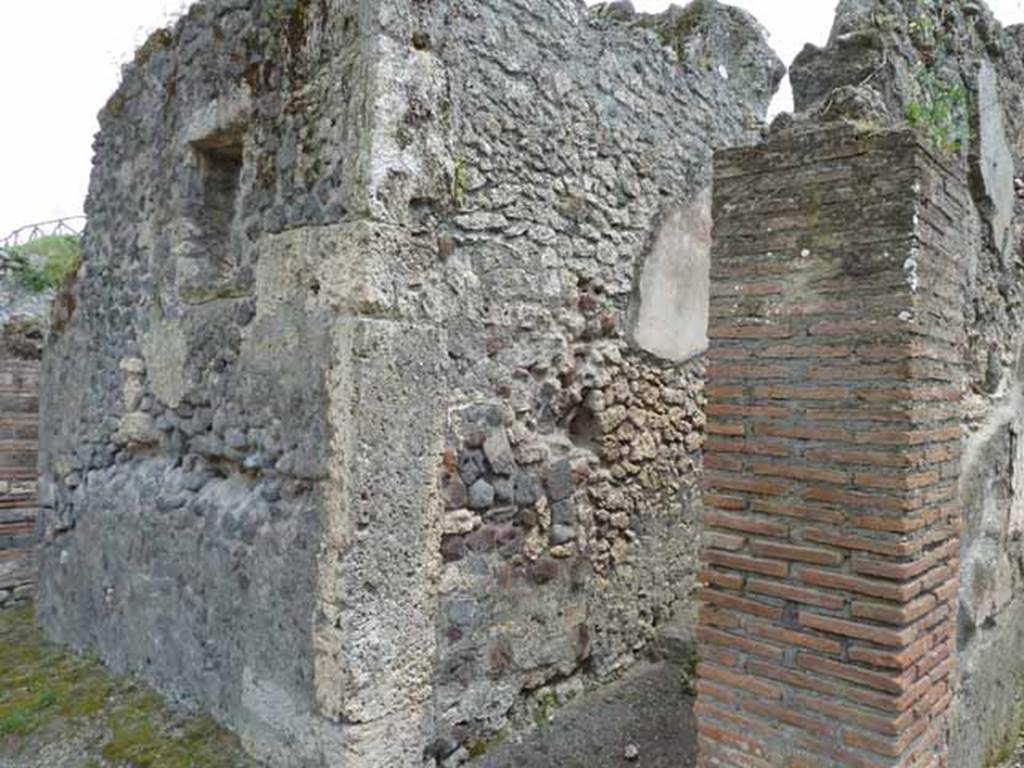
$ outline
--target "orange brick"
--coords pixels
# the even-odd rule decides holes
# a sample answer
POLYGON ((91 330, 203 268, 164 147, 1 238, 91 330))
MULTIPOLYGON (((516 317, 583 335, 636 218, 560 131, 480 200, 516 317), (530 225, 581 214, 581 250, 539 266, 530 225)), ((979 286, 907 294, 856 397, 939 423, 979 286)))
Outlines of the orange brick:
POLYGON ((943 681, 932 686, 914 705, 914 711, 917 716, 923 718, 927 716, 935 706, 947 693, 950 690, 947 682, 943 681))
POLYGON ((784 457, 792 455, 792 448, 784 441, 745 439, 732 439, 717 437, 709 437, 704 441, 705 456, 712 452, 729 453, 743 453, 784 457))
POLYGON ((847 441, 851 439, 851 435, 848 430, 834 426, 822 425, 782 425, 767 423, 758 423, 753 425, 754 434, 763 436, 788 438, 824 442, 847 441))
POLYGON ((962 451, 959 441, 944 445, 926 446, 924 450, 925 458, 928 462, 934 462, 959 461, 962 451))
POLYGON ((729 551, 738 551, 744 548, 747 540, 746 537, 712 530, 706 530, 703 535, 702 542, 705 548, 710 549, 719 549, 729 551))
MULTIPOLYGON (((798 344, 778 344, 765 347, 760 347, 754 350, 754 354, 759 358, 803 359, 840 358, 848 357, 851 353, 851 348, 843 345, 798 344)), ((794 399, 799 399, 799 396, 794 396, 794 399)))
POLYGON ((804 673, 768 663, 752 660, 747 665, 748 671, 753 674, 799 688, 838 698, 842 698, 886 712, 899 714, 905 711, 908 702, 904 701, 904 697, 848 685, 844 682, 812 673, 804 673))
POLYGON ((842 511, 829 508, 791 502, 767 499, 751 499, 750 508, 754 511, 761 512, 772 515, 783 516, 836 524, 842 523, 846 517, 842 511))
POLYGON ((788 324, 773 324, 765 322, 755 324, 723 323, 715 323, 709 328, 708 339, 784 339, 792 336, 792 330, 788 324))
POLYGON ((736 653, 727 649, 711 647, 701 647, 701 658, 706 661, 717 664, 724 667, 735 668, 740 665, 740 656, 736 653))
POLYGON ((706 509, 704 517, 705 525, 753 534, 777 537, 783 537, 788 536, 789 530, 788 526, 777 522, 761 520, 746 516, 728 514, 706 509))
POLYGON ((933 470, 912 474, 902 474, 890 475, 864 472, 855 474, 853 480, 855 485, 865 487, 898 490, 909 490, 921 488, 938 482, 940 478, 938 472, 933 470))
POLYGON ((746 451, 746 441, 742 439, 734 439, 710 436, 705 439, 704 448, 705 456, 712 452, 733 453, 741 453, 746 451))
POLYGON ((744 674, 704 662, 698 664, 697 671, 699 677, 712 680, 737 689, 744 690, 769 699, 781 699, 783 694, 782 688, 766 681, 748 674, 744 674))
POLYGON ((714 360, 714 350, 712 350, 712 361, 709 365, 707 374, 709 379, 719 381, 785 379, 789 377, 792 373, 788 367, 780 365, 757 365, 722 363, 714 360))
POLYGON ((735 694, 729 689, 708 680, 697 680, 696 689, 698 697, 707 696, 730 705, 735 705, 737 698, 735 694))
MULTIPOLYGON (((906 732, 898 738, 888 738, 880 736, 866 734, 850 729, 844 729, 842 736, 843 743, 851 747, 868 750, 889 757, 897 758, 905 751, 916 734, 911 735, 911 731, 906 732)), ((915 729, 928 725, 922 721, 919 725, 914 725, 915 729)))
POLYGON ((844 561, 844 554, 834 549, 829 549, 761 540, 753 540, 750 544, 751 551, 758 556, 823 565, 837 566, 844 561))
POLYGON ((851 613, 854 617, 867 619, 899 625, 906 624, 924 615, 936 605, 936 598, 931 595, 924 595, 909 603, 900 604, 880 603, 865 601, 853 601, 851 608, 851 613))
POLYGON ((707 469, 714 469, 737 472, 742 472, 744 467, 744 460, 742 457, 717 453, 706 453, 704 456, 704 467, 707 469))
POLYGON ((775 582, 751 576, 747 580, 746 589, 752 593, 758 593, 788 600, 821 607, 831 610, 840 610, 845 603, 845 599, 839 596, 793 585, 784 583, 775 582))
POLYGON ((894 541, 890 539, 872 538, 839 533, 823 529, 807 529, 802 533, 804 540, 855 550, 861 550, 891 556, 908 556, 920 551, 923 545, 923 541, 894 541))
POLYGON ((705 491, 703 494, 703 501, 706 506, 726 510, 732 510, 736 511, 746 509, 748 502, 746 498, 713 493, 705 491))
POLYGON ((800 571, 799 578, 806 583, 850 591, 896 601, 905 602, 912 598, 922 590, 919 582, 903 583, 893 583, 828 571, 807 568, 800 571))
POLYGON ((909 685, 903 676, 885 673, 876 672, 852 665, 815 656, 805 652, 798 652, 797 657, 797 666, 815 672, 835 677, 890 693, 902 694, 907 692, 909 685))
POLYGON ((809 634, 765 623, 753 621, 748 621, 745 626, 749 632, 754 635, 789 645, 802 647, 833 655, 840 655, 842 651, 842 646, 840 642, 816 635, 809 634))
POLYGON ((885 515, 880 514, 856 515, 849 520, 853 526, 866 530, 899 533, 910 533, 921 529, 933 522, 937 515, 936 510, 923 510, 913 514, 885 515))
POLYGON ((733 612, 729 610, 716 607, 710 604, 704 604, 699 607, 698 616, 698 621, 702 625, 714 626, 729 629, 739 628, 741 624, 740 618, 733 612))
POLYGON ((775 645, 758 641, 705 626, 697 626, 697 637, 700 642, 707 645, 723 646, 727 649, 734 650, 776 661, 781 661, 783 654, 783 649, 775 645))
POLYGON ((816 501, 845 506, 862 507, 885 510, 898 511, 910 511, 918 507, 921 503, 909 498, 883 495, 844 490, 826 487, 812 487, 801 492, 801 498, 810 501, 816 501))
POLYGON ((723 566, 737 570, 757 573, 770 576, 781 577, 787 576, 789 567, 788 563, 735 554, 717 550, 707 550, 704 555, 704 560, 710 564, 723 566))
POLYGON ((852 396, 851 390, 844 386, 799 386, 774 384, 753 386, 753 395, 760 398, 781 399, 801 401, 814 400, 845 400, 852 396))
POLYGON ((928 679, 933 683, 934 683, 950 675, 954 668, 954 658, 950 657, 944 660, 932 669, 928 675, 928 679))
POLYGON ((899 734, 913 717, 911 712, 905 712, 899 715, 879 715, 842 702, 804 694, 795 694, 793 698, 794 703, 801 708, 826 714, 840 722, 853 724, 871 731, 894 735, 899 734))
POLYGON ((866 335, 873 339, 879 335, 888 333, 902 335, 908 333, 908 324, 898 320, 855 319, 838 321, 832 320, 825 320, 814 324, 809 328, 808 333, 813 336, 829 336, 866 335))
POLYGON ((916 673, 919 677, 927 674, 942 661, 950 656, 951 651, 948 643, 943 643, 929 652, 918 664, 916 668, 916 673))
POLYGON ((943 385, 915 385, 911 386, 884 388, 871 388, 857 389, 855 394, 860 399, 873 402, 901 402, 954 401, 958 401, 962 395, 959 387, 943 385))
POLYGON ((704 567, 698 574, 698 580, 705 584, 709 584, 727 589, 738 590, 743 589, 745 577, 741 574, 733 572, 722 571, 708 567, 704 567))
POLYGON ((810 466, 795 465, 772 462, 755 462, 752 467, 753 474, 764 476, 784 477, 797 480, 838 484, 846 484, 849 479, 849 474, 840 471, 810 466))
POLYGON ((875 560, 858 554, 852 558, 851 567, 856 573, 895 580, 908 580, 920 575, 930 569, 935 564, 935 559, 929 552, 929 555, 910 562, 895 562, 875 560))
POLYGON ((901 647, 908 645, 917 637, 917 631, 914 627, 901 630, 895 630, 874 625, 855 622, 801 610, 798 616, 799 624, 821 631, 853 638, 861 639, 888 646, 901 647))
POLYGON ((791 487, 789 483, 784 482, 767 480, 719 471, 706 472, 704 479, 706 488, 717 490, 731 490, 763 495, 776 496, 785 492, 791 487))
POLYGON ((816 719, 779 704, 768 702, 763 702, 753 699, 744 699, 742 703, 743 709, 773 721, 779 721, 808 732, 824 736, 833 735, 836 731, 836 724, 816 719))
POLYGON ((860 450, 844 448, 816 448, 805 451, 804 456, 808 460, 854 465, 868 465, 888 467, 907 467, 916 465, 924 459, 923 453, 916 449, 908 449, 904 451, 882 451, 860 450))
POLYGON ((740 385, 729 385, 712 382, 708 382, 704 387, 705 395, 709 398, 719 399, 744 397, 746 390, 745 386, 740 385))
POLYGON ((783 610, 780 606, 740 597, 735 595, 710 588, 697 589, 695 595, 698 599, 714 605, 769 619, 776 620, 781 618, 783 610))
POLYGON ((848 657, 850 661, 858 662, 876 666, 903 670, 907 668, 923 655, 929 646, 930 638, 922 638, 900 651, 882 651, 875 648, 852 644, 848 651, 848 657))
POLYGON ((708 423, 705 430, 710 434, 715 435, 741 436, 745 434, 746 428, 743 423, 732 423, 715 420, 708 423))
POLYGON ((787 418, 791 415, 790 410, 782 406, 751 405, 724 403, 710 403, 705 409, 707 416, 738 416, 742 417, 787 418))

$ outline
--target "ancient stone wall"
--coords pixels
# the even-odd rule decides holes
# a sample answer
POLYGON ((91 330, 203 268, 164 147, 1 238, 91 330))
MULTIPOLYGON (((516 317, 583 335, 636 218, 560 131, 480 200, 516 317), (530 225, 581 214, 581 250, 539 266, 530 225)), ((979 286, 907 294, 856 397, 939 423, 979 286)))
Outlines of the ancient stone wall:
POLYGON ((704 424, 702 392, 711 151, 754 140, 782 70, 750 16, 706 1, 665 17, 637 17, 616 6, 591 12, 578 2, 355 0, 215 0, 148 40, 102 114, 81 274, 60 302, 45 365, 43 443, 45 522, 39 612, 52 637, 97 651, 115 668, 139 671, 168 693, 207 706, 273 765, 397 766, 464 763, 632 667, 673 622, 689 629, 697 554, 696 481, 704 424))
POLYGON ((913 133, 868 134, 842 127, 778 137, 764 146, 716 154, 707 444, 705 450, 704 580, 698 698, 701 766, 933 766, 945 759, 948 707, 953 693, 961 506, 959 502, 964 292, 969 257, 961 224, 969 201, 964 175, 951 172, 913 133))
POLYGON ((762 57, 752 36, 736 52, 713 49, 723 24, 751 32, 737 12, 712 13, 701 25, 709 42, 701 66, 681 69, 673 56, 650 56, 650 32, 600 17, 587 24, 578 12, 546 14, 543 22, 500 2, 455 27, 457 40, 437 39, 439 50, 460 52, 453 76, 459 120, 455 152, 465 187, 453 216, 425 211, 424 226, 454 248, 443 264, 444 279, 464 296, 446 317, 451 357, 445 463, 445 511, 437 679, 440 738, 473 746, 510 727, 539 720, 601 678, 616 675, 643 656, 657 634, 676 619, 689 627, 696 556, 695 475, 703 434, 702 389, 709 217, 710 149, 754 137, 775 77, 774 62, 762 57))

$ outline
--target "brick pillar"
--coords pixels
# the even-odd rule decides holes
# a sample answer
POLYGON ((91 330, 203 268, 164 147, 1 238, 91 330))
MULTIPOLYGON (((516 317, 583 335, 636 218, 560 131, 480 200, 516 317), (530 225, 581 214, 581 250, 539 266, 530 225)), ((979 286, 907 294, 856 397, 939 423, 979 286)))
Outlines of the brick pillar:
POLYGON ((39 362, 21 359, 8 354, 0 342, 0 608, 23 602, 31 597, 34 590, 35 568, 34 560, 36 501, 39 362))
POLYGON ((953 677, 960 512, 957 494, 961 431, 958 403, 962 388, 961 229, 967 199, 963 184, 908 133, 861 135, 839 128, 777 139, 765 146, 726 151, 716 155, 703 560, 697 707, 701 766, 895 768, 944 765, 946 718, 953 677))

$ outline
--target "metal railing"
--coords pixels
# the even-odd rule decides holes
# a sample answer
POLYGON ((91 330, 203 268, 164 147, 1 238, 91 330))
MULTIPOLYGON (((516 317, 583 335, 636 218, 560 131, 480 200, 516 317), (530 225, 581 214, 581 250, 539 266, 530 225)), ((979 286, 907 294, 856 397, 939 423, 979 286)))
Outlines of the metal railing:
POLYGON ((60 218, 28 225, 16 229, 8 235, 0 240, 0 249, 6 249, 25 244, 37 239, 50 236, 65 235, 80 236, 87 218, 80 215, 60 218))

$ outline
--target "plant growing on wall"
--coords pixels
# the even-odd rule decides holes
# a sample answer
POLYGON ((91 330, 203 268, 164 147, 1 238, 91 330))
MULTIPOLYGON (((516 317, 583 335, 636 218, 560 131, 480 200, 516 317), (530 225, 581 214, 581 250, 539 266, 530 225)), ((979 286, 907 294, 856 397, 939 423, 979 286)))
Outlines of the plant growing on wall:
POLYGON ((81 246, 79 237, 72 235, 55 235, 40 238, 24 245, 9 249, 12 260, 12 273, 23 288, 32 293, 41 293, 47 290, 55 290, 61 286, 78 270, 81 260, 81 246))
POLYGON ((945 155, 957 155, 969 138, 968 95, 962 84, 946 82, 924 67, 920 67, 915 74, 921 97, 912 101, 906 106, 906 117, 910 124, 924 135, 933 148, 945 155))

